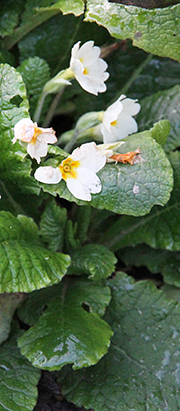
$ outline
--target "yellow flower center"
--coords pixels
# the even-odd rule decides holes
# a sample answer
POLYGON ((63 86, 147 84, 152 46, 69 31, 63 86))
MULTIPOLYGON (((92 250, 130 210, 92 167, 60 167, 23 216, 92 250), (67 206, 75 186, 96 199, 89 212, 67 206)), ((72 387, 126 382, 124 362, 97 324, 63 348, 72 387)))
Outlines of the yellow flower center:
POLYGON ((80 162, 78 161, 74 161, 72 158, 68 157, 67 159, 63 160, 59 167, 61 174, 63 179, 66 180, 69 178, 72 178, 77 179, 77 169, 80 165, 80 162))
POLYGON ((117 120, 112 121, 111 124, 110 122, 111 126, 116 126, 117 124, 117 120))
POLYGON ((34 134, 32 138, 30 143, 32 144, 36 144, 37 138, 41 133, 42 135, 42 131, 37 127, 35 127, 34 134))
POLYGON ((84 75, 88 75, 88 73, 89 73, 87 68, 85 68, 83 72, 84 75))

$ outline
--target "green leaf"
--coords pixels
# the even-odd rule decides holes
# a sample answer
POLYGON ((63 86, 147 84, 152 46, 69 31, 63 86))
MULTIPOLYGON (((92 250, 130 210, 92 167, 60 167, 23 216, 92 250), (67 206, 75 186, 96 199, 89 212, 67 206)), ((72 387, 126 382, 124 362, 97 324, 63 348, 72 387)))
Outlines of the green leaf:
POLYGON ((179 302, 180 302, 180 292, 179 288, 177 288, 168 284, 164 284, 161 288, 161 289, 166 295, 169 299, 174 299, 179 302))
POLYGON ((139 8, 141 7, 129 6, 123 6, 119 4, 103 2, 105 0, 87 0, 87 6, 86 21, 95 21, 99 24, 107 28, 111 35, 116 38, 126 39, 130 37, 133 41, 133 45, 143 49, 148 52, 165 57, 169 57, 174 59, 180 61, 179 39, 178 35, 180 26, 180 21, 179 17, 180 5, 178 4, 174 6, 150 10, 139 8))
POLYGON ((161 248, 173 251, 177 251, 180 250, 180 234, 179 227, 180 205, 180 178, 179 174, 180 160, 180 152, 171 153, 170 158, 174 168, 174 189, 170 199, 166 206, 162 209, 155 207, 148 216, 137 218, 125 216, 119 218, 105 233, 104 231, 102 238, 100 235, 98 242, 99 241, 114 251, 126 246, 134 246, 137 244, 144 242, 154 248, 161 248))
POLYGON ((17 25, 18 23, 20 13, 21 14, 23 6, 23 0, 17 0, 15 3, 14 0, 6 0, 5 2, 1 2, 0 7, 0 37, 4 37, 13 33, 13 31, 17 25))
POLYGON ((64 208, 59 207, 61 206, 56 205, 54 198, 50 203, 48 203, 42 215, 40 223, 40 234, 42 238, 43 241, 48 244, 49 249, 54 251, 61 250, 63 249, 64 243, 64 239, 65 229, 67 221, 67 210, 64 208))
MULTIPOLYGON (((180 83, 180 67, 179 62, 166 58, 151 55, 151 60, 150 55, 146 55, 143 51, 132 46, 132 48, 134 51, 134 60, 139 53, 143 53, 146 65, 136 77, 132 82, 128 88, 128 93, 131 98, 142 100, 147 96, 150 96, 154 93, 168 89, 180 83), (149 61, 147 60, 149 56, 149 61)), ((129 57, 129 62, 128 59, 127 52, 125 52, 126 58, 124 67, 122 64, 123 73, 126 69, 130 70, 129 64, 132 62, 133 64, 133 59, 129 57)), ((139 67, 142 67, 139 61, 139 67)), ((126 81, 130 80, 128 77, 126 81)), ((126 90, 124 94, 127 94, 126 90)))
MULTIPOLYGON (((107 351, 112 333, 110 328, 107 323, 102 320, 98 315, 104 313, 104 309, 109 302, 110 298, 109 289, 92 283, 85 280, 72 278, 69 282, 69 278, 58 285, 53 287, 53 293, 47 295, 47 290, 34 294, 35 300, 30 301, 30 306, 39 312, 42 306, 47 307, 37 323, 20 338, 18 344, 23 355, 25 355, 34 366, 49 370, 57 370, 62 368, 65 364, 72 363, 74 369, 89 366, 96 363, 107 351), (89 307, 89 313, 84 307, 89 307)), ((27 311, 31 313, 29 306, 27 311)))
POLYGON ((150 131, 151 131, 151 135, 160 145, 164 146, 168 137, 171 127, 171 123, 167 120, 161 120, 157 123, 155 123, 153 127, 150 131))
POLYGON ((0 355, 0 390, 1 394, 0 407, 0 411, 29 411, 33 410, 37 400, 38 393, 37 388, 37 384, 40 377, 40 371, 36 369, 21 355, 20 351, 17 346, 17 339, 22 333, 19 331, 13 330, 9 339, 1 346, 0 355))
POLYGON ((89 244, 77 249, 72 253, 71 257, 72 259, 71 264, 68 270, 68 274, 73 274, 78 275, 87 274, 89 279, 97 281, 110 276, 115 269, 115 264, 117 260, 113 253, 106 247, 102 245, 98 244, 89 244))
POLYGON ((0 294, 0 344, 7 339, 10 331, 10 328, 13 314, 18 306, 22 301, 24 299, 24 295, 21 293, 15 293, 11 294, 3 293, 5 294, 0 294))
POLYGON ((109 284, 112 288, 112 299, 106 317, 114 332, 110 349, 106 356, 97 365, 85 370, 73 371, 67 367, 60 372, 58 380, 62 388, 63 395, 78 406, 83 406, 88 409, 90 408, 96 411, 108 411, 113 410, 122 411, 136 410, 140 411, 149 410, 155 411, 159 410, 178 411, 180 406, 179 391, 179 362, 180 358, 179 343, 180 324, 177 320, 180 315, 180 306, 177 302, 167 299, 162 292, 156 289, 154 285, 146 281, 136 282, 131 278, 120 272, 114 280, 110 280, 109 284))
MULTIPOLYGON (((141 153, 139 160, 136 164, 132 165, 128 164, 107 164, 98 174, 102 183, 102 191, 98 194, 92 195, 92 199, 90 204, 94 207, 101 209, 106 209, 118 213, 137 216, 147 214, 155 204, 164 205, 168 201, 173 182, 172 169, 163 149, 151 137, 151 133, 147 131, 132 136, 125 139, 126 143, 122 145, 121 152, 125 153, 129 151, 135 151, 139 146, 141 153)), ((75 198, 68 190, 64 181, 62 181, 58 184, 41 184, 44 190, 55 196, 58 195, 70 201, 74 201, 78 204, 88 204, 88 202, 84 202, 75 198)))
MULTIPOLYGON (((24 61, 18 69, 21 75, 26 86, 27 94, 30 106, 30 113, 32 118, 36 107, 37 103, 43 88, 46 83, 46 82, 50 80, 50 76, 49 67, 45 60, 41 59, 38 57, 31 58, 30 56, 30 58, 24 61)), ((46 112, 47 110, 47 105, 46 103, 43 108, 46 112)))
POLYGON ((23 195, 32 194, 39 194, 39 185, 31 175, 31 161, 25 157, 26 155, 26 149, 21 146, 18 142, 13 145, 12 141, 11 141, 14 136, 13 129, 16 123, 21 119, 28 116, 28 104, 25 86, 19 73, 13 68, 6 64, 0 66, 0 76, 1 80, 0 87, 0 137, 1 151, 0 174, 1 175, 0 182, 0 192, 3 201, 6 200, 11 204, 11 209, 17 213, 23 212, 22 207, 27 196, 23 202, 23 195), (19 202, 21 206, 17 206, 19 202))
POLYGON ((0 215, 0 292, 28 292, 51 285, 60 281, 65 274, 70 261, 69 256, 59 253, 55 253, 48 250, 44 247, 39 238, 36 224, 29 218, 22 216, 18 219, 8 212, 2 211, 0 215))
POLYGON ((165 119, 169 120, 171 124, 171 128, 170 133, 164 148, 168 152, 175 149, 179 146, 180 120, 179 122, 180 114, 180 106, 179 102, 180 96, 180 86, 178 85, 168 90, 161 91, 151 96, 147 97, 141 101, 141 110, 138 116, 139 131, 150 127, 156 122, 160 120, 165 119))
POLYGON ((44 7, 37 11, 41 13, 43 11, 49 11, 54 9, 58 9, 62 11, 63 14, 67 14, 72 13, 76 16, 78 16, 83 13, 84 9, 84 1, 82 0, 76 0, 74 3, 74 0, 69 0, 68 2, 65 0, 58 0, 56 3, 49 7, 44 7))
POLYGON ((164 281, 168 284, 173 285, 180 288, 180 252, 173 252, 165 250, 155 249, 143 244, 132 248, 128 247, 120 250, 118 254, 120 259, 128 265, 132 265, 137 267, 146 266, 153 274, 160 273, 164 276, 164 281))

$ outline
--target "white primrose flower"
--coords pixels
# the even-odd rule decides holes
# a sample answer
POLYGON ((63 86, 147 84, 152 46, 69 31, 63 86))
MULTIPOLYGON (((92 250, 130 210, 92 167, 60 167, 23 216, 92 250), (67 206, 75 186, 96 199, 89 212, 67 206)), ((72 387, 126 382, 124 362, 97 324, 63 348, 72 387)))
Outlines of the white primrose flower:
POLYGON ((99 57, 101 52, 100 48, 94 45, 94 41, 89 41, 85 43, 80 47, 80 41, 73 46, 71 53, 70 68, 74 75, 76 79, 84 90, 95 95, 97 95, 99 91, 100 93, 105 92, 107 87, 104 83, 108 78, 110 74, 106 70, 108 66, 104 60, 99 57))
POLYGON ((101 182, 96 174, 99 170, 103 168, 106 163, 106 156, 99 150, 94 142, 86 143, 75 149, 70 156, 69 156, 64 160, 61 163, 58 167, 54 168, 50 166, 39 167, 36 171, 34 177, 39 181, 43 183, 52 184, 58 184, 62 179, 66 182, 68 190, 77 198, 86 201, 91 201, 91 193, 95 194, 101 192, 101 182))
POLYGON ((35 158, 39 164, 40 162, 40 158, 46 156, 47 154, 48 143, 54 144, 57 140, 55 136, 55 131, 51 128, 41 128, 37 126, 37 123, 33 123, 32 119, 27 118, 23 118, 15 125, 14 130, 14 138, 12 139, 13 145, 19 139, 21 144, 25 143, 27 147, 27 151, 31 158, 35 158))
POLYGON ((140 110, 140 104, 135 101, 138 101, 126 97, 125 95, 121 95, 116 102, 109 106, 107 110, 103 114, 102 122, 101 127, 101 132, 103 135, 103 139, 104 143, 112 143, 120 140, 124 138, 133 133, 137 132, 138 128, 137 123, 132 116, 136 115, 140 110))

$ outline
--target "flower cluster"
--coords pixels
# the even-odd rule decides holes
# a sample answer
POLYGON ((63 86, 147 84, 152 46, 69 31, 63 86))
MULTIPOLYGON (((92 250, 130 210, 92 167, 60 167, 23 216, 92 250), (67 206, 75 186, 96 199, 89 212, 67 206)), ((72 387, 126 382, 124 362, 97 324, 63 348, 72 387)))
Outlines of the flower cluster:
MULTIPOLYGON (((98 146, 93 142, 83 144, 77 148, 64 160, 55 169, 51 166, 42 166, 37 169, 34 176, 36 180, 48 184, 58 184, 63 180, 66 182, 68 190, 78 199, 86 201, 91 201, 91 194, 95 194, 100 192, 102 188, 100 178, 95 174, 104 167, 107 162, 116 161, 128 162, 133 165, 134 158, 140 151, 131 152, 123 155, 114 152, 123 142, 118 140, 121 140, 127 136, 137 131, 137 124, 133 116, 139 112, 140 106, 136 101, 121 95, 116 102, 107 108, 107 110, 101 113, 101 125, 96 127, 99 128, 104 144, 98 146)), ((80 47, 80 42, 76 43, 72 49, 70 63, 70 67, 59 74, 45 85, 45 93, 58 91, 58 87, 63 87, 70 84, 69 79, 75 77, 83 89, 95 95, 106 90, 105 82, 108 78, 110 74, 106 72, 107 67, 107 63, 100 57, 101 49, 95 46, 93 41, 89 41, 80 47)), ((57 142, 55 131, 51 128, 44 128, 38 127, 37 123, 28 118, 23 118, 14 126, 14 132, 13 145, 17 140, 27 148, 27 153, 39 163, 42 157, 47 156, 48 144, 53 144, 57 142)))

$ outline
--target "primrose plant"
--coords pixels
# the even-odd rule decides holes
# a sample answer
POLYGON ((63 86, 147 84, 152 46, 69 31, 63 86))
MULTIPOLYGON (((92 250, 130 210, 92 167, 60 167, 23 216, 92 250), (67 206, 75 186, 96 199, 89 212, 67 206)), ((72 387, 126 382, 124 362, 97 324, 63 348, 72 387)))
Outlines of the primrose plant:
MULTIPOLYGON (((29 105, 24 81, 28 91, 28 79, 23 81, 28 66, 33 59, 24 63, 17 69, 6 63, 1 65, 1 93, 2 97, 1 118, 1 197, 0 226, 1 245, 0 284, 2 316, 0 334, 1 341, 0 364, 0 411, 32 410, 37 400, 37 384, 42 370, 57 371, 56 377, 66 397, 77 404, 100 411, 110 409, 107 405, 110 398, 102 405, 107 390, 105 381, 109 381, 109 390, 115 390, 112 409, 120 411, 139 409, 131 405, 127 408, 122 392, 125 386, 125 375, 129 373, 127 379, 138 374, 138 378, 148 379, 144 344, 141 353, 139 335, 144 335, 143 344, 151 340, 150 327, 154 337, 154 350, 151 356, 155 363, 166 364, 169 351, 165 340, 162 344, 167 357, 155 360, 155 355, 161 340, 158 335, 162 311, 169 312, 168 304, 160 301, 159 292, 153 285, 137 284, 124 273, 115 274, 115 264, 120 260, 118 252, 121 248, 143 242, 147 228, 151 234, 151 221, 156 213, 168 202, 173 186, 173 173, 171 164, 162 146, 169 134, 169 121, 160 120, 149 130, 138 132, 138 121, 135 116, 140 112, 140 105, 137 100, 122 94, 109 99, 109 104, 102 103, 101 110, 82 112, 81 117, 75 119, 69 131, 60 132, 53 129, 49 113, 53 107, 63 107, 70 100, 73 87, 83 88, 79 93, 89 93, 96 99, 108 89, 106 82, 110 77, 107 64, 101 56, 101 49, 90 40, 81 45, 80 40, 72 47, 69 67, 60 71, 53 78, 47 78, 38 93, 31 118, 29 112, 29 105), (143 316, 146 305, 149 311, 152 303, 156 317, 156 326, 151 317, 150 311, 146 312, 147 324, 143 325, 143 316), (115 384, 122 395, 119 400, 115 384)), ((158 367, 152 378, 155 387, 158 379, 163 385, 164 368, 160 374, 158 367)), ((121 262, 129 259, 128 252, 124 251, 121 262)), ((176 327, 170 310, 172 327, 176 327)), ((151 246, 150 233, 147 242, 151 246)))

